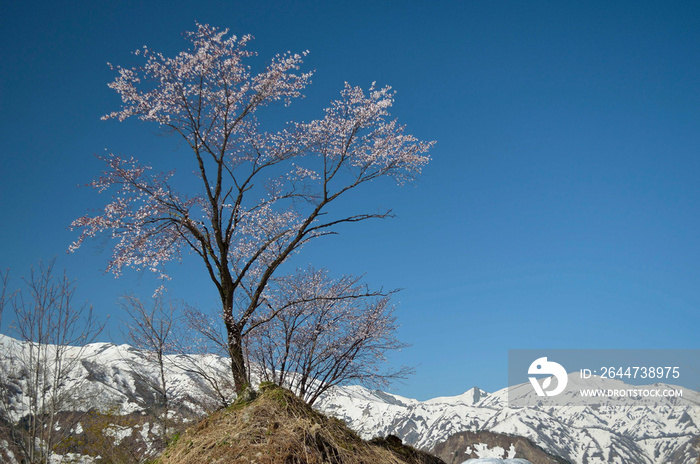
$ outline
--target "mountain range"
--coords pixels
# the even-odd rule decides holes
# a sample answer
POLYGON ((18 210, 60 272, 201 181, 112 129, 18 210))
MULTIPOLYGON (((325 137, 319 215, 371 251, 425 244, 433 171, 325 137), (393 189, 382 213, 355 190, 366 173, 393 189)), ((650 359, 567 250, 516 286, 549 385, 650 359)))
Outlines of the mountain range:
MULTIPOLYGON (((472 432, 482 442, 453 448, 464 456, 455 455, 455 462, 472 457, 507 457, 508 436, 514 445, 520 436, 561 462, 580 464, 697 464, 700 453, 700 393, 685 390, 683 398, 648 398, 631 405, 586 406, 576 405, 511 408, 507 406, 507 388, 491 393, 474 387, 457 396, 439 397, 422 401, 359 386, 342 386, 323 396, 314 406, 320 411, 343 420, 363 438, 392 435, 417 448, 434 451, 451 437, 461 433, 472 432), (494 454, 496 448, 504 452, 494 454)), ((70 370, 58 389, 80 393, 65 409, 110 411, 113 415, 143 414, 157 399, 158 368, 147 353, 126 345, 94 343, 82 348, 68 348, 65 355, 72 360, 70 370)), ((164 366, 173 413, 184 420, 193 420, 229 400, 232 390, 225 380, 228 370, 226 359, 213 355, 167 355, 164 366)), ((0 334, 0 369, 6 373, 20 371, 13 360, 27 348, 25 343, 0 334)), ((27 413, 27 403, 22 392, 27 389, 26 380, 20 374, 5 377, 10 384, 11 415, 15 420, 27 413)), ((604 388, 634 388, 618 380, 600 381, 604 388)), ((149 436, 142 424, 141 436, 148 442, 149 436)), ((156 433, 157 424, 150 424, 150 433, 156 433)))

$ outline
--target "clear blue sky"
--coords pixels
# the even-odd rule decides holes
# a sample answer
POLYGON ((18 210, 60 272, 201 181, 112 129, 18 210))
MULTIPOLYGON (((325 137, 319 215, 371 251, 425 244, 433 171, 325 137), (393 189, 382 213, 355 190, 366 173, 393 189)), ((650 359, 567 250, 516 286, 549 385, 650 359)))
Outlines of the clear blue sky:
MULTIPOLYGON (((175 150, 175 140, 156 135, 156 127, 132 122, 99 121, 99 116, 118 108, 119 97, 105 85, 115 76, 105 63, 134 65, 130 52, 145 44, 172 54, 185 46, 180 34, 199 21, 257 37, 251 46, 264 58, 278 52, 310 50, 307 67, 318 71, 299 110, 307 118, 337 95, 345 81, 367 87, 372 81, 393 86, 399 92, 393 113, 418 137, 437 141, 432 161, 416 184, 400 188, 380 184, 357 201, 393 208, 399 218, 354 228, 306 248, 299 258, 338 273, 366 273, 367 281, 388 288, 400 287, 400 338, 414 345, 391 360, 417 366, 417 374, 393 391, 418 398, 457 394, 475 385, 491 391, 506 386, 508 348, 700 348, 700 27, 700 5, 696 2, 300 2, 79 2, 3 2, 0 20, 2 47, 0 66, 0 196, 1 202, 0 267, 11 269, 15 284, 31 264, 57 256, 59 265, 78 281, 80 298, 90 300, 100 314, 112 316, 102 339, 120 341, 117 297, 128 290, 147 297, 154 287, 151 279, 130 273, 118 280, 102 273, 110 254, 97 241, 70 256, 64 251, 76 235, 66 229, 72 220, 106 201, 90 189, 75 187, 90 181, 102 167, 93 155, 107 150, 139 158, 175 150)), ((173 294, 205 307, 214 304, 213 288, 197 266, 176 269, 173 294)))

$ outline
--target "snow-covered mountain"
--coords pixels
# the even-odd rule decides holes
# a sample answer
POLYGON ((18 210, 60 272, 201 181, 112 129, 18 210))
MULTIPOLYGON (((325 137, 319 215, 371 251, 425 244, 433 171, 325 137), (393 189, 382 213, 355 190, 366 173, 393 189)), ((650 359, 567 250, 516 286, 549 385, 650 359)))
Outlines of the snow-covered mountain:
MULTIPOLYGON (((417 447, 429 450, 455 433, 466 431, 484 431, 525 437, 549 453, 577 464, 697 464, 700 436, 700 394, 686 391, 682 398, 660 398, 648 399, 632 406, 576 406, 516 408, 506 408, 507 389, 489 393, 475 387, 458 396, 437 398, 421 401, 358 386, 340 387, 317 402, 316 407, 324 412, 341 418, 365 438, 392 434, 417 447)), ((70 371, 59 388, 79 393, 77 401, 65 406, 77 410, 108 410, 121 414, 132 414, 147 410, 156 400, 157 368, 144 353, 127 345, 96 343, 81 349, 68 348, 66 356, 73 359, 70 371)), ((166 356, 165 368, 168 390, 177 415, 193 417, 214 406, 231 394, 230 386, 219 382, 228 372, 226 360, 214 355, 180 356, 166 356), (208 375, 203 378, 197 371, 208 375)), ((19 369, 10 360, 9 353, 21 353, 27 346, 0 334, 0 370, 16 373, 8 378, 12 383, 14 417, 21 417, 27 409, 21 393, 26 385, 19 369)), ((604 387, 634 388, 615 380, 604 382, 604 387)))
MULTIPOLYGON (((419 448, 430 449, 457 432, 485 430, 498 433, 525 437, 552 454, 575 463, 588 464, 659 464, 663 463, 684 464, 696 464, 699 452, 694 446, 700 435, 700 394, 686 390, 683 398, 649 398, 633 406, 579 406, 575 405, 552 407, 506 408, 508 390, 504 389, 490 394, 475 387, 458 396, 435 398, 423 402, 381 392, 373 392, 357 386, 341 388, 325 398, 317 405, 320 409, 343 419, 365 437, 392 433, 419 448)), ((601 380, 598 388, 643 388, 631 386, 617 380, 601 380)))
MULTIPOLYGON (((65 347, 63 366, 69 366, 69 371, 61 377, 61 391, 71 392, 71 400, 64 408, 86 411, 91 409, 109 410, 116 414, 129 414, 142 411, 152 405, 158 396, 156 387, 159 383, 159 372, 156 364, 144 352, 127 345, 117 345, 110 343, 94 343, 81 347, 65 347)), ((234 392, 229 384, 212 384, 225 378, 230 369, 225 359, 215 355, 165 356, 165 369, 168 393, 173 399, 173 407, 179 415, 198 416, 208 409, 217 407, 218 397, 222 395, 231 396, 234 392)), ((11 402, 14 419, 26 414, 28 397, 19 393, 27 390, 27 361, 30 357, 28 344, 0 334, 0 371, 5 374, 4 381, 11 383, 10 391, 17 392, 11 402)))

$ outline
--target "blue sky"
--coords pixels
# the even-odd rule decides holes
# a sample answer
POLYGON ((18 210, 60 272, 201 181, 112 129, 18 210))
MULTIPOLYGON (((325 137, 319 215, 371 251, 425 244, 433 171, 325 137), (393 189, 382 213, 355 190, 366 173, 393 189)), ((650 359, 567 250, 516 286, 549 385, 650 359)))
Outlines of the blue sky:
MULTIPOLYGON (((154 286, 150 277, 129 273, 118 280, 103 273, 110 251, 97 241, 70 256, 64 252, 76 235, 66 229, 72 220, 106 201, 89 189, 75 187, 96 177, 102 167, 93 154, 109 151, 145 159, 176 150, 175 140, 157 135, 155 127, 133 122, 99 121, 100 116, 118 108, 119 97, 105 85, 115 76, 105 63, 135 65, 131 51, 145 45, 173 54, 185 46, 180 34, 199 21, 257 37, 251 46, 263 59, 278 52, 310 50, 306 69, 317 69, 306 98, 289 112, 307 119, 319 113, 347 81, 354 85, 389 84, 398 92, 393 114, 419 138, 438 141, 430 163, 417 183, 400 188, 379 184, 355 200, 366 205, 393 208, 399 218, 345 229, 341 235, 309 245, 299 259, 338 273, 365 274, 368 283, 405 289, 397 296, 401 338, 414 346, 392 357, 392 363, 416 365, 416 375, 392 391, 417 398, 456 394, 476 385, 491 391, 507 385, 507 350, 517 348, 699 348, 700 310, 700 156, 700 4, 693 2, 328 2, 85 2, 5 2, 0 20, 3 49, 0 62, 0 198, 1 202, 0 267, 11 269, 15 284, 37 260, 57 257, 57 264, 78 281, 79 295, 110 321, 102 339, 121 341, 117 297, 127 291, 148 297, 154 286)), ((173 294, 205 308, 215 304, 212 287, 198 267, 174 269, 173 294)))

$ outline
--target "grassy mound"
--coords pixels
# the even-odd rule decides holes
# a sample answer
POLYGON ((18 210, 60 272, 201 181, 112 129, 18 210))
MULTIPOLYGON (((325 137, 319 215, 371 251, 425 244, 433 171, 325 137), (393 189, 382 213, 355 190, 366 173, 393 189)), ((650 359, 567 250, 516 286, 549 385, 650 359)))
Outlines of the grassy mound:
POLYGON ((364 441, 339 420, 322 415, 300 400, 289 391, 271 384, 262 384, 259 396, 250 402, 238 402, 226 409, 216 412, 174 440, 157 461, 160 464, 204 464, 208 463, 227 464, 249 463, 264 464, 439 464, 443 462, 427 453, 420 452, 393 440, 389 446, 380 439, 372 443, 364 441))

